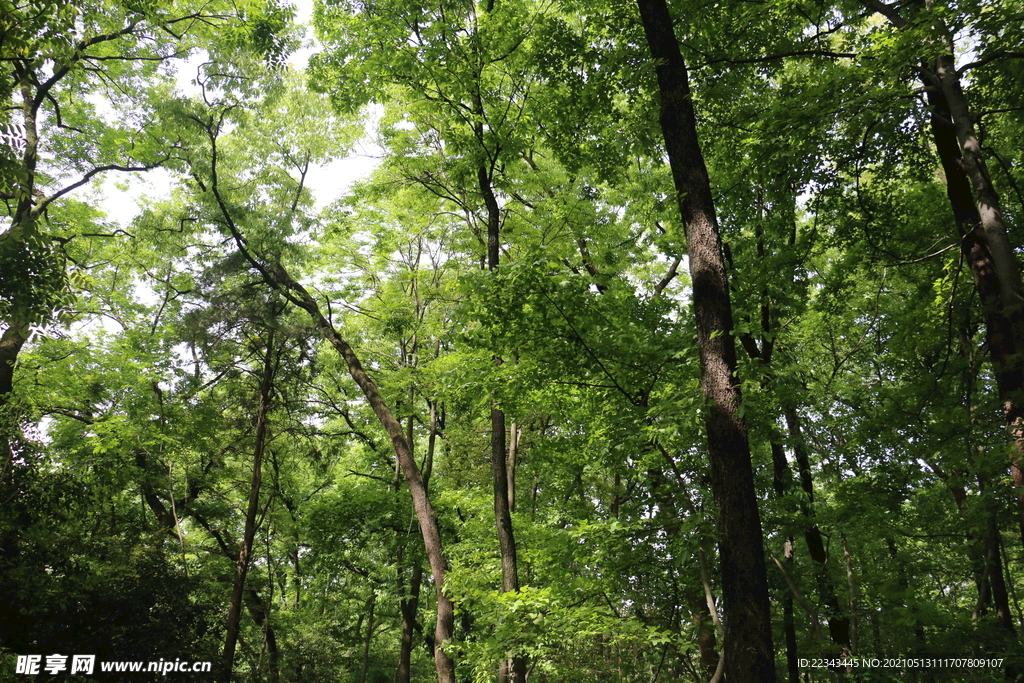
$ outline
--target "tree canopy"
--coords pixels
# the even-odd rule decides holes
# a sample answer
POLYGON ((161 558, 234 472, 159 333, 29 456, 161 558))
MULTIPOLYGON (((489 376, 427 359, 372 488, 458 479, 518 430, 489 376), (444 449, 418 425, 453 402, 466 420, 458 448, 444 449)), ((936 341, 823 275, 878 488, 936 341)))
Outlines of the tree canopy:
MULTIPOLYGON (((0 487, 0 673, 23 674, 27 655, 94 654, 98 662, 211 662, 207 672, 169 671, 161 679, 256 682, 691 682, 1024 680, 1024 294, 1018 261, 1024 244, 1024 6, 1020 1, 610 2, 315 0, 308 28, 279 0, 143 1, 0 3, 0 487), (131 189, 153 172, 167 179, 168 192, 143 192, 133 219, 117 220, 102 209, 113 181, 131 189), (376 157, 356 183, 344 184, 337 169, 369 148, 376 157)), ((108 680, 96 672, 52 671, 59 681, 108 680)))

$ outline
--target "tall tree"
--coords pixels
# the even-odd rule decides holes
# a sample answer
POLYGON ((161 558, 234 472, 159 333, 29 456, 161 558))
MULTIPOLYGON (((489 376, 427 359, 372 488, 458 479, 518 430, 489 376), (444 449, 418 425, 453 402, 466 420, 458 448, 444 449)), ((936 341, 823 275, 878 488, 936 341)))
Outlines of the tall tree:
MULTIPOLYGON (((964 259, 971 270, 986 324, 986 336, 995 374, 997 390, 1004 407, 1004 418, 1011 444, 1010 467, 1015 486, 1021 539, 1024 544, 1024 294, 1019 263, 1010 242, 1000 200, 987 165, 971 107, 962 82, 966 70, 975 64, 960 68, 956 66, 954 32, 932 1, 915 3, 902 10, 877 0, 864 0, 864 5, 887 18, 896 30, 915 34, 920 47, 918 70, 931 111, 930 130, 946 181, 947 194, 961 240, 964 259)), ((988 51, 978 60, 978 64, 1012 56, 998 47, 987 45, 988 51)))
POLYGON ((680 52, 667 5, 663 0, 638 0, 638 8, 657 75, 661 102, 660 121, 687 240, 701 367, 701 386, 706 403, 703 409, 717 517, 725 616, 724 653, 726 678, 731 681, 775 681, 774 655, 762 532, 746 428, 740 410, 741 397, 735 378, 736 361, 731 304, 721 243, 708 175, 697 137, 696 122, 685 63, 680 52))

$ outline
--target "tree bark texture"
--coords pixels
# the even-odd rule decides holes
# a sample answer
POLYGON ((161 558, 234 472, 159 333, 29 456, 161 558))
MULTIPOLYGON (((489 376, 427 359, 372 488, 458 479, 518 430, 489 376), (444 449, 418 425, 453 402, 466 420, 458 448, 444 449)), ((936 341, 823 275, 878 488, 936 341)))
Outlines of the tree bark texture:
POLYGON ((726 680, 735 683, 775 681, 774 654, 762 533, 746 427, 738 411, 741 395, 733 377, 736 361, 729 290, 708 174, 698 140, 685 63, 679 49, 665 0, 638 0, 640 15, 657 74, 661 103, 660 120, 687 238, 701 369, 701 387, 705 399, 704 420, 708 436, 712 488, 717 510, 724 611, 724 655, 726 680))
POLYGON ((16 426, 15 416, 2 409, 8 404, 13 388, 13 380, 18 354, 26 341, 26 337, 20 326, 12 323, 0 338, 0 483, 13 467, 13 453, 11 442, 16 426))
POLYGON ((268 334, 255 421, 255 440, 253 458, 253 469, 244 526, 243 538, 239 551, 228 614, 226 639, 222 656, 224 670, 222 679, 227 683, 232 679, 234 656, 238 638, 245 583, 255 536, 262 476, 262 462, 266 444, 267 430, 267 419, 274 374, 274 332, 272 328, 268 334))
MULTIPOLYGON (((1024 294, 1019 265, 1009 240, 998 194, 989 175, 971 111, 955 63, 952 38, 946 25, 938 24, 933 27, 936 34, 935 43, 942 46, 937 57, 922 60, 919 70, 931 110, 931 134, 947 181, 947 193, 961 239, 962 253, 971 270, 986 324, 986 339, 1011 444, 1009 459, 1015 488, 1021 539, 1024 544, 1024 294)), ((864 5, 886 16, 895 28, 901 30, 912 26, 894 7, 877 0, 862 0, 864 5)))
MULTIPOLYGON (((932 137, 946 178, 947 194, 960 236, 963 256, 971 271, 985 321, 986 338, 997 386, 1011 440, 1010 468, 1015 487, 1020 533, 1024 543, 1024 428, 1024 401, 1021 396, 1024 385, 1024 369, 1020 355, 1024 344, 1022 312, 1019 302, 1020 274, 1003 228, 1001 239, 991 240, 989 230, 998 232, 998 228, 991 226, 987 229, 972 187, 945 92, 931 89, 925 92, 932 108, 931 125, 932 137), (998 264, 996 255, 1001 252, 1009 256, 1009 263, 998 264)), ((985 203, 993 201, 994 192, 986 192, 985 203)))

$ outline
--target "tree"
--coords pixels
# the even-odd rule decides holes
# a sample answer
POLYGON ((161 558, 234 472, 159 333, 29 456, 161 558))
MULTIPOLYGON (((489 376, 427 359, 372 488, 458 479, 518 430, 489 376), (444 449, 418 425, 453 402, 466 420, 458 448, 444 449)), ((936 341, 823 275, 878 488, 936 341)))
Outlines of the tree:
POLYGON ((732 681, 773 681, 775 677, 766 572, 762 550, 762 534, 745 423, 739 411, 741 398, 734 376, 736 364, 731 307, 724 260, 707 172, 699 146, 685 63, 680 53, 666 3, 640 1, 639 8, 651 54, 656 63, 661 101, 660 119, 687 238, 701 365, 701 385, 707 404, 703 413, 708 436, 712 484, 716 500, 725 609, 725 675, 732 681))

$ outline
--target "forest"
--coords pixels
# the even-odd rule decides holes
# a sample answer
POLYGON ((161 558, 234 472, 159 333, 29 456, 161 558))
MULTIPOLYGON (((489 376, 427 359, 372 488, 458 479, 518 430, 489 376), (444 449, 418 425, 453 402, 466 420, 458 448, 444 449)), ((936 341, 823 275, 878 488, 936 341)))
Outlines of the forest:
POLYGON ((1024 285, 1024 2, 1017 0, 318 0, 306 10, 277 0, 0 0, 0 498, 0 680, 408 683, 726 683, 1024 681, 1024 285), (207 662, 209 667, 115 674, 100 662, 207 662), (355 183, 342 180, 338 165, 369 154, 355 183), (93 655, 96 669, 69 665, 75 655, 93 655), (134 207, 115 216, 112 194, 134 207))

